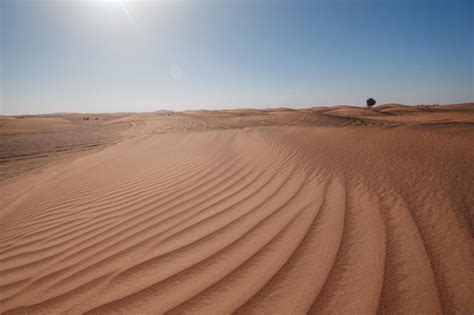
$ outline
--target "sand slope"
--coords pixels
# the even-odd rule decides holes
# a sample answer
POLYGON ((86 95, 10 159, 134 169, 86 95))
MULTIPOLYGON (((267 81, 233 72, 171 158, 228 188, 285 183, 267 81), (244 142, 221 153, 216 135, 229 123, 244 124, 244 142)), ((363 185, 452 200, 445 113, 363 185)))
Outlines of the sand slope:
POLYGON ((56 117, 45 116, 13 117, 0 116, 0 139, 2 147, 0 153, 0 181, 5 179, 14 177, 39 168, 45 165, 93 152, 123 140, 122 133, 130 128, 132 122, 112 121, 124 115, 95 116, 93 120, 86 120, 82 118, 90 116, 75 114, 69 114, 56 117))
POLYGON ((474 251, 473 232, 474 190, 474 110, 472 106, 414 108, 411 112, 401 105, 387 105, 377 112, 346 107, 299 110, 270 110, 208 111, 128 115, 104 122, 93 129, 95 133, 109 132, 106 125, 121 126, 112 135, 124 140, 117 144, 1 182, 0 227, 0 312, 8 314, 109 313, 144 314, 170 313, 227 314, 374 313, 449 313, 470 314, 474 312, 474 251))

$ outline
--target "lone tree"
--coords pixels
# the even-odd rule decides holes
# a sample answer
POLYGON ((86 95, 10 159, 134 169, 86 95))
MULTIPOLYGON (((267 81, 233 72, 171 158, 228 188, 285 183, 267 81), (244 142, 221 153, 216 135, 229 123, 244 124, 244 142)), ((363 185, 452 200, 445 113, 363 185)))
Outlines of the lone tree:
POLYGON ((372 98, 370 98, 366 100, 366 103, 368 108, 372 108, 376 103, 376 100, 372 98))

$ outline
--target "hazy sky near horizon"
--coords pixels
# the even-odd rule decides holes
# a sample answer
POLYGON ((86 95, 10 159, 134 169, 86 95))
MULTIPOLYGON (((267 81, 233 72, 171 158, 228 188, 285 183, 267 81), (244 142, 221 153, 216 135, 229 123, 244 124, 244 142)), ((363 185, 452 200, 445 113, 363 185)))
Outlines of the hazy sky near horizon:
POLYGON ((232 108, 239 107, 301 107, 346 104, 363 105, 367 97, 374 97, 379 104, 393 102, 410 104, 425 103, 456 103, 473 101, 474 42, 474 1, 466 0, 317 0, 313 1, 249 0, 114 1, 110 0, 0 0, 0 114, 27 114, 61 112, 102 112, 232 108))

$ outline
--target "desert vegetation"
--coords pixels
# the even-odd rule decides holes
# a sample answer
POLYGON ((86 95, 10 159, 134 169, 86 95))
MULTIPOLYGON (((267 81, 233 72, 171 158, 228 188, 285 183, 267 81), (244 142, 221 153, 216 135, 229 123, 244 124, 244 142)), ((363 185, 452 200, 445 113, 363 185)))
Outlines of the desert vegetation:
POLYGON ((371 107, 375 106, 376 102, 375 99, 371 98, 370 98, 366 100, 366 104, 368 108, 373 108, 371 107))

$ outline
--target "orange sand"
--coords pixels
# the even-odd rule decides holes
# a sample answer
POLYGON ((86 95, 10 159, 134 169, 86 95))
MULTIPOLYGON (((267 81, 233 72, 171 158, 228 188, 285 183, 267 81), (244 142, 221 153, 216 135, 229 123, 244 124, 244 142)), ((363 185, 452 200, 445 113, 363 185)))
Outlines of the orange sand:
POLYGON ((78 115, 22 118, 0 117, 1 156, 0 211, 0 312, 7 314, 112 313, 140 314, 179 313, 224 314, 230 313, 255 314, 343 313, 350 314, 391 313, 431 314, 444 313, 472 314, 474 310, 474 104, 433 107, 426 106, 410 107, 393 104, 379 107, 376 111, 344 106, 333 108, 254 110, 197 111, 99 116, 97 121, 82 122, 78 115))

